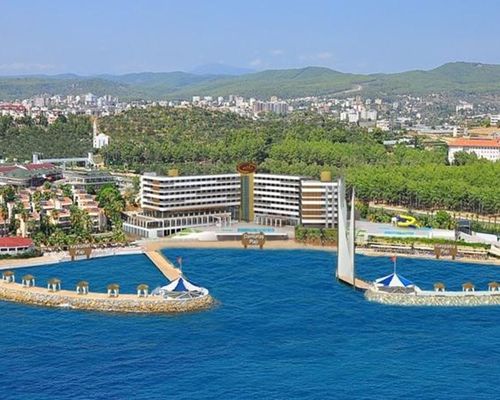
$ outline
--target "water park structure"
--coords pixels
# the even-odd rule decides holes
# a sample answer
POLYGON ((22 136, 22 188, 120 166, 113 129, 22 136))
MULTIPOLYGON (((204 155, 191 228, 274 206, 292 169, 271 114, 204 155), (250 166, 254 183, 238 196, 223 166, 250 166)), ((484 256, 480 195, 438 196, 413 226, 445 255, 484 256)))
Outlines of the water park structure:
POLYGON ((394 217, 393 217, 392 221, 393 225, 395 225, 398 227, 419 228, 420 228, 420 223, 419 225, 415 217, 401 214, 394 217))

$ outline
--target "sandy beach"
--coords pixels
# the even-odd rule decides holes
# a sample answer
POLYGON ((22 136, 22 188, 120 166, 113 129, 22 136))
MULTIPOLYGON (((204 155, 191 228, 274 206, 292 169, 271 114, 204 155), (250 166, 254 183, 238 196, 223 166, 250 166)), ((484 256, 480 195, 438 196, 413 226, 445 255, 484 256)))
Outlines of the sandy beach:
MULTIPOLYGON (((223 248, 233 249, 237 248, 244 249, 240 241, 208 241, 190 240, 168 239, 158 239, 141 243, 141 246, 148 250, 158 250, 172 248, 210 248, 225 249, 223 248)), ((267 241, 264 246, 264 249, 302 249, 322 251, 335 251, 338 249, 334 246, 318 246, 292 241, 294 240, 278 240, 274 241, 267 241)), ((480 260, 472 258, 463 257, 452 261, 450 257, 446 257, 441 260, 471 263, 496 265, 500 266, 500 259, 496 259, 480 260)), ((390 252, 381 252, 363 248, 357 248, 356 253, 368 256, 383 257, 389 257, 395 255, 390 252)), ((415 258, 436 260, 435 256, 419 254, 397 254, 397 257, 406 258, 415 258)))
MULTIPOLYGON (((50 252, 38 257, 20 259, 15 259, 9 258, 0 260, 0 270, 14 269, 18 268, 40 266, 54 264, 71 260, 67 252, 50 252)), ((118 247, 114 248, 93 250, 91 258, 96 258, 121 255, 135 254, 139 254, 143 252, 142 248, 138 247, 118 247)), ((79 260, 85 258, 78 258, 79 260)))
MULTIPOLYGON (((165 238, 167 239, 144 240, 139 242, 139 246, 135 247, 112 248, 103 250, 94 250, 91 258, 132 254, 139 254, 148 251, 157 251, 170 248, 205 248, 228 249, 244 249, 240 241, 209 241, 178 239, 165 238)), ((40 266, 69 261, 69 257, 66 251, 57 253, 48 253, 36 258, 18 259, 6 259, 0 260, 0 270, 12 269, 25 267, 40 266)), ((336 246, 318 246, 297 242, 293 240, 276 240, 265 242, 264 249, 272 250, 291 250, 296 249, 322 251, 336 251, 336 246)), ((500 259, 494 259, 482 260, 471 258, 463 257, 454 261, 467 263, 486 264, 500 266, 500 259)), ((383 257, 389 257, 395 254, 388 252, 382 252, 364 248, 357 248, 356 253, 368 256, 383 257)), ((396 254, 401 258, 415 258, 436 260, 434 256, 422 254, 396 254)), ((450 257, 446 257, 441 260, 452 261, 450 257)))
MULTIPOLYGON (((163 239, 159 240, 154 240, 142 242, 140 245, 149 251, 154 250, 159 250, 167 248, 222 248, 220 249, 229 248, 244 248, 240 241, 210 241, 190 240, 168 239, 163 239)), ((267 241, 264 245, 264 249, 308 249, 315 250, 332 251, 336 250, 336 247, 327 247, 307 245, 307 244, 296 242, 292 240, 277 240, 273 241, 267 241)))

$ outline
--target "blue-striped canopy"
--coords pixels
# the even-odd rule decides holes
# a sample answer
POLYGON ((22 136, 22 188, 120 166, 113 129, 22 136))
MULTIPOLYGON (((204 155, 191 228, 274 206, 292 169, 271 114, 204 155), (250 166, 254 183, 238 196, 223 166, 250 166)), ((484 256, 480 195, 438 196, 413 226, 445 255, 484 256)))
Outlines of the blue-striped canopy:
POLYGON ((377 278, 375 282, 378 286, 393 287, 407 287, 414 286, 413 282, 412 282, 405 278, 395 273, 386 276, 378 279, 377 278))

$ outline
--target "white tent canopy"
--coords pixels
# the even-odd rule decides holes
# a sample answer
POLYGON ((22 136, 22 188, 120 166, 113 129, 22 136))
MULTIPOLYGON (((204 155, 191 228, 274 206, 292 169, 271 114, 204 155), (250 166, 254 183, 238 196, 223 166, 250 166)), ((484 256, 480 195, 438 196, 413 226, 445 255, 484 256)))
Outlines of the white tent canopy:
POLYGON ((156 289, 151 293, 154 295, 161 295, 165 298, 169 300, 185 300, 197 298, 205 296, 209 293, 207 289, 202 287, 197 286, 188 281, 184 276, 180 276, 180 277, 171 282, 167 285, 156 289))
POLYGON ((173 281, 169 284, 161 288, 164 290, 172 292, 181 292, 198 291, 202 291, 204 288, 199 287, 195 285, 190 282, 185 278, 182 276, 173 281))

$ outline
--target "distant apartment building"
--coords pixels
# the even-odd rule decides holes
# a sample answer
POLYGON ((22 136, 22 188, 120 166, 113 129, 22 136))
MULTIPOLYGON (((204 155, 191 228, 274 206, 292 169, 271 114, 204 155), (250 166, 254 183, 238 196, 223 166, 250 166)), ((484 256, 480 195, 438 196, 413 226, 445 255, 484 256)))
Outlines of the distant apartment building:
POLYGON ((96 104, 97 100, 97 96, 91 93, 89 93, 84 96, 84 103, 87 105, 92 105, 96 104))
MULTIPOLYGON (((340 120, 342 121, 346 121, 350 123, 355 124, 359 122, 361 117, 361 113, 356 110, 352 109, 350 109, 346 111, 342 111, 340 114, 340 120)), ((366 119, 366 112, 364 113, 365 117, 365 118, 362 119, 366 119)))
POLYGON ((95 195, 88 194, 83 190, 74 190, 74 202, 78 207, 80 209, 85 211, 89 216, 92 222, 92 226, 94 231, 101 231, 105 229, 107 221, 106 217, 102 208, 100 208, 95 195))
POLYGON ((337 182, 332 182, 330 174, 323 174, 321 181, 298 176, 253 173, 186 176, 175 176, 174 172, 169 176, 159 176, 155 174, 144 174, 141 178, 141 200, 142 212, 128 213, 124 227, 125 231, 136 236, 153 238, 167 236, 187 228, 215 225, 223 227, 228 226, 235 220, 278 227, 299 225, 323 227, 335 227, 337 222, 337 182))
POLYGON ((259 101, 255 101, 252 105, 252 109, 254 113, 269 112, 280 114, 287 114, 289 107, 288 103, 281 101, 275 101, 267 102, 259 101))
POLYGON ((456 113, 458 113, 464 111, 473 111, 474 107, 473 104, 463 101, 462 101, 457 105, 456 106, 456 113))
POLYGON ((490 115, 490 125, 494 127, 496 126, 500 126, 500 114, 492 115, 490 115))
POLYGON ((23 117, 27 115, 27 109, 22 104, 14 103, 0 103, 0 116, 10 116, 14 118, 19 118, 23 117))
POLYGON ((391 124, 389 120, 378 120, 376 123, 376 127, 381 130, 384 131, 390 131, 391 128, 391 124))
POLYGON ((376 121, 377 119, 377 111, 372 109, 368 109, 362 108, 359 115, 360 119, 364 121, 376 121))
POLYGON ((500 160, 500 139, 494 138, 485 139, 483 138, 459 138, 451 141, 448 145, 448 160, 450 164, 454 162, 456 153, 462 151, 476 154, 478 158, 484 158, 491 161, 496 161, 500 160))

